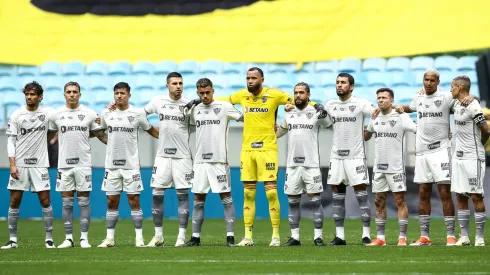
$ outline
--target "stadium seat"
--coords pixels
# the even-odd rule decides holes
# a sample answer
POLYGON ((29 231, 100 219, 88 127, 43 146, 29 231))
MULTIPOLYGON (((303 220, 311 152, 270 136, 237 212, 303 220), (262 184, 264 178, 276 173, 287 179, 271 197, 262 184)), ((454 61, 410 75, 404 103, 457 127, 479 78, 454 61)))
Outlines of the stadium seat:
POLYGON ((445 71, 450 72, 454 71, 455 68, 457 64, 457 59, 456 57, 447 55, 442 55, 444 56, 438 56, 434 61, 434 68, 441 72, 445 71))
POLYGON ((85 71, 85 65, 83 62, 79 61, 71 61, 66 63, 65 63, 62 68, 62 75, 65 76, 80 76, 84 75, 85 71))
POLYGON ((131 72, 131 64, 127 61, 115 61, 109 66, 108 73, 109 75, 114 76, 129 75, 131 72))
POLYGON ((170 72, 173 72, 177 70, 177 64, 173 61, 169 61, 165 60, 167 61, 159 61, 157 64, 156 62, 154 74, 158 75, 162 75, 166 77, 170 72))
MULTIPOLYGON (((224 75, 215 75, 208 78, 212 81, 213 85, 213 88, 218 89, 226 89, 228 86, 228 76, 224 75)), ((203 77, 202 75, 201 77, 203 77)))
POLYGON ((37 66, 18 66, 17 69, 17 76, 22 77, 29 76, 33 77, 37 77, 39 74, 39 67, 37 66))
POLYGON ((132 74, 135 75, 150 75, 154 73, 155 69, 155 65, 153 62, 149 61, 139 61, 134 64, 132 68, 132 74))
POLYGON ((471 85, 470 94, 472 94, 478 97, 480 97, 480 94, 479 85, 477 84, 473 85, 471 85))
POLYGON ((48 106, 55 109, 65 105, 66 102, 64 96, 63 98, 63 94, 58 91, 57 91, 51 90, 53 91, 45 91, 43 94, 43 103, 44 103, 48 106))
POLYGON ((440 84, 438 85, 443 86, 450 87, 452 82, 453 78, 457 76, 457 73, 445 71, 441 72, 440 73, 440 84))
POLYGON ((415 84, 414 77, 413 73, 409 72, 400 72, 397 71, 389 73, 389 77, 391 80, 391 85, 393 88, 400 87, 407 87, 411 86, 415 84))
POLYGON ((386 64, 386 71, 391 72, 397 72, 395 71, 403 72, 408 71, 410 63, 410 59, 406 57, 391 57, 393 58, 389 58, 386 64))
POLYGON ((44 91, 51 91, 58 92, 59 97, 63 94, 64 86, 66 83, 63 78, 59 77, 51 76, 53 77, 46 77, 39 81, 43 87, 44 91))
POLYGON ((104 76, 107 74, 109 66, 105 61, 95 61, 87 64, 86 69, 86 75, 93 76, 104 76))
POLYGON ((353 73, 361 72, 361 60, 357 58, 348 58, 340 60, 339 65, 339 70, 340 72, 353 73))
POLYGON ((320 73, 337 73, 339 64, 337 60, 332 60, 330 61, 324 61, 316 62, 315 67, 315 72, 320 73))
POLYGON ((247 87, 246 80, 244 76, 237 75, 233 75, 228 78, 228 88, 234 90, 239 90, 244 89, 247 87))
POLYGON ((367 81, 367 77, 365 73, 352 73, 350 74, 354 77, 354 81, 355 87, 364 87, 368 85, 367 81))
POLYGON ((0 92, 13 92, 20 91, 22 88, 17 78, 11 77, 7 78, 0 78, 0 92))
POLYGON ((476 64, 475 64, 478 59, 478 57, 476 56, 463 56, 458 59, 456 66, 456 68, 455 68, 458 72, 463 73, 468 71, 472 71, 476 70, 476 64))
POLYGON ((151 101, 153 97, 160 95, 162 95, 162 93, 156 90, 147 90, 132 96, 137 96, 138 94, 139 99, 139 103, 141 106, 145 106, 151 101))
POLYGON ((201 77, 197 74, 191 74, 183 76, 183 81, 184 91, 188 90, 189 89, 195 92, 196 90, 196 83, 200 78, 201 77))
POLYGON ((337 92, 336 94, 336 89, 333 85, 333 87, 329 87, 325 89, 324 89, 323 93, 324 97, 324 103, 331 99, 338 99, 337 92))
MULTIPOLYGON (((4 120, 7 121, 15 109, 19 108, 20 106, 25 105, 25 98, 20 94, 16 91, 8 91, 3 94, 3 106, 7 116, 6 116, 4 120)), ((2 117, 4 113, 2 112, 2 117)))
POLYGON ((270 74, 266 79, 265 77, 264 84, 265 86, 280 89, 284 91, 289 93, 292 92, 292 89, 296 83, 294 79, 288 74, 270 74))
POLYGON ((223 71, 223 64, 221 61, 217 60, 208 60, 201 63, 200 68, 200 73, 203 74, 221 74, 223 71))
POLYGON ((295 76, 295 81, 294 85, 295 85, 300 82, 304 82, 308 84, 310 87, 311 88, 321 88, 322 86, 322 76, 321 74, 309 73, 299 73, 293 76, 295 76))
POLYGON ((287 63, 273 63, 268 65, 268 74, 280 73, 284 73, 288 74, 293 72, 294 71, 296 66, 295 64, 287 63))
POLYGON ((12 65, 0 65, 0 77, 12 77, 16 76, 16 67, 12 65))
POLYGON ((112 83, 111 78, 105 77, 92 77, 88 79, 89 90, 92 92, 97 92, 95 93, 103 92, 112 91, 112 88, 110 83, 112 83))
POLYGON ((257 67, 261 69, 266 77, 269 73, 268 69, 269 65, 268 63, 248 63, 246 66, 246 70, 247 70, 253 67, 257 67))
POLYGON ((46 62, 40 66, 40 70, 39 75, 42 76, 60 76, 62 72, 62 67, 61 63, 53 61, 48 61, 50 62, 46 62))
POLYGON ((106 91, 100 91, 95 94, 95 96, 94 107, 98 114, 100 114, 102 111, 109 103, 114 101, 114 94, 110 92, 106 91))
POLYGON ((398 88, 394 88, 393 90, 394 92, 395 102, 399 102, 402 100, 409 101, 408 103, 404 103, 402 104, 406 104, 410 103, 413 98, 417 93, 419 89, 418 87, 400 87, 398 88))
POLYGON ((154 78, 153 83, 157 91, 164 91, 166 93, 168 90, 166 86, 166 78, 162 77, 157 77, 159 78, 154 78))
POLYGON ((377 97, 376 93, 377 87, 360 87, 354 89, 353 94, 354 95, 361 98, 366 99, 372 102, 376 105, 376 101, 377 97))
POLYGON ((385 70, 386 64, 386 60, 383 58, 369 58, 365 60, 364 60, 362 64, 362 71, 367 72, 384 72, 385 70))
POLYGON ((186 61, 182 61, 178 66, 177 71, 183 75, 191 74, 195 74, 199 73, 199 64, 197 61, 191 60, 184 60, 186 61))
POLYGON ((315 69, 315 63, 311 62, 307 63, 303 63, 301 67, 300 67, 297 71, 295 67, 294 73, 314 73, 315 69))
POLYGON ((464 74, 470 78, 472 86, 473 85, 479 84, 478 83, 478 79, 476 71, 469 71, 465 73, 464 74))
POLYGON ((160 123, 160 122, 159 118, 157 114, 152 114, 148 116, 148 118, 149 122, 153 125, 159 125, 160 123))
POLYGON ((324 92, 322 88, 311 88, 310 86, 310 99, 314 101, 322 104, 324 100, 324 92))
POLYGON ((335 89, 336 83, 337 73, 326 73, 325 74, 321 74, 321 83, 322 87, 334 87, 335 89))
POLYGON ((224 63, 223 66, 223 74, 240 74, 240 75, 244 74, 247 69, 246 66, 248 64, 244 63, 224 63))
POLYGON ((149 91, 153 91, 155 90, 154 79, 152 76, 142 75, 143 76, 139 76, 135 77, 133 84, 130 84, 130 85, 134 90, 136 92, 141 93, 139 92, 149 91))
POLYGON ((379 72, 368 72, 364 74, 366 76, 367 82, 367 86, 371 87, 376 86, 382 86, 386 87, 390 86, 390 75, 389 73, 379 72))
POLYGON ((430 68, 433 68, 434 62, 433 58, 432 57, 424 56, 415 56, 417 57, 413 57, 410 64, 410 70, 414 72, 421 71, 423 72, 424 71, 430 68))

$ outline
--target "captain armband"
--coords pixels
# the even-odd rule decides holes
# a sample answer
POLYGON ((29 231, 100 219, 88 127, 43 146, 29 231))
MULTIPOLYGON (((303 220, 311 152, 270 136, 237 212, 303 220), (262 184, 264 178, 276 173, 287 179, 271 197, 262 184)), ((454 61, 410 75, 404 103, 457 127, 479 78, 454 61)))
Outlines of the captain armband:
POLYGON ((476 114, 474 118, 473 117, 473 121, 476 122, 474 123, 478 125, 484 122, 485 122, 485 118, 483 114, 484 113, 479 113, 477 114, 476 114))

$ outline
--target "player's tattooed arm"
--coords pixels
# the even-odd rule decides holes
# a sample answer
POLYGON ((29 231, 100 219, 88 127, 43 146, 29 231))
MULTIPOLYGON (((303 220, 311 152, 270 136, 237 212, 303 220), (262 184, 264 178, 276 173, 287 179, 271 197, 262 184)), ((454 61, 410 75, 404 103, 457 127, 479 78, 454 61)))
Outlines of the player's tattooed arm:
POLYGON ((151 128, 146 131, 153 137, 157 139, 159 139, 159 128, 158 128, 154 126, 151 127, 151 128))
POLYGON ((108 137, 106 133, 105 134, 105 129, 102 129, 98 130, 89 132, 94 136, 98 138, 102 143, 107 144, 108 137))
POLYGON ((490 127, 488 127, 488 125, 483 114, 484 113, 478 113, 473 119, 480 129, 481 133, 481 141, 484 146, 488 140, 490 136, 490 127))

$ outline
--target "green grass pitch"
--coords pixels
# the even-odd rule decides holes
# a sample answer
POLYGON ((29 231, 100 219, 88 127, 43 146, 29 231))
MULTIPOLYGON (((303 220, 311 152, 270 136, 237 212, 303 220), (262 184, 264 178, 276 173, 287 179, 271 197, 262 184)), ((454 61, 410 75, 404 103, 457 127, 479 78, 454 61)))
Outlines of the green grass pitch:
MULTIPOLYGON (((434 244, 429 247, 396 247, 398 228, 396 219, 390 219, 387 224, 386 233, 389 246, 383 247, 364 247, 360 245, 361 237, 361 223, 359 219, 346 220, 346 236, 348 247, 313 247, 313 227, 311 219, 303 219, 301 223, 301 247, 268 247, 271 235, 270 220, 257 220, 254 229, 255 247, 226 247, 224 220, 205 220, 201 237, 202 247, 190 248, 174 248, 177 232, 177 220, 164 220, 165 248, 134 248, 134 229, 130 220, 120 220, 116 229, 116 247, 111 249, 95 248, 105 237, 105 222, 101 220, 92 220, 89 237, 93 249, 79 249, 79 225, 75 224, 75 249, 44 249, 44 230, 42 221, 21 220, 18 225, 19 248, 0 251, 0 274, 133 274, 320 274, 335 274, 339 273, 358 274, 430 274, 434 273, 447 274, 490 274, 490 234, 486 233, 487 247, 445 247, 445 228, 443 219, 432 219, 431 224, 431 238, 434 244)), ((417 219, 410 219, 409 224, 408 241, 412 242, 418 238, 419 227, 417 219)), ((64 238, 62 221, 56 219, 54 230, 55 243, 60 244, 64 238)), ((329 241, 333 238, 334 226, 332 219, 325 219, 324 240, 329 241)), ((154 232, 151 220, 145 220, 144 225, 145 243, 150 240, 154 232)), ((8 241, 8 233, 6 221, 0 221, 0 242, 8 241)), ((290 234, 287 220, 282 220, 281 229, 281 241, 285 242, 290 234)), ((243 236, 243 223, 240 219, 236 225, 236 239, 237 243, 243 236)), ((470 222, 470 240, 474 242, 474 221, 470 222)), ((372 237, 375 237, 375 225, 372 221, 372 237)), ((188 238, 191 231, 189 222, 188 238)))

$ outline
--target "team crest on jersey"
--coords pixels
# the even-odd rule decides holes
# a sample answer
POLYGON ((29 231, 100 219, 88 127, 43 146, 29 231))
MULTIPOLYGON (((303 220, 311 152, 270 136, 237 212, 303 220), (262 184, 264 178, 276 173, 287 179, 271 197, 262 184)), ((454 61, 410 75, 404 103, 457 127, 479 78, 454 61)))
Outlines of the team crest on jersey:
POLYGON ((426 108, 429 108, 431 106, 429 105, 425 105, 426 108))
POLYGON ((349 109, 351 112, 355 112, 353 111, 357 108, 356 107, 355 105, 351 105, 350 107, 349 105, 349 109))
POLYGON ((261 100, 262 100, 263 103, 266 103, 268 98, 266 96, 262 96, 261 100))
POLYGON ((133 122, 135 117, 133 116, 128 116, 127 118, 130 123, 132 123, 133 122))
POLYGON ((36 121, 35 117, 34 119, 30 119, 29 118, 30 122, 35 122, 36 121))
POLYGON ((70 120, 74 118, 72 116, 68 116, 68 120, 69 118, 70 120))
POLYGON ((393 128, 396 124, 396 121, 394 120, 390 120, 389 123, 393 128))
POLYGON ((172 111, 175 107, 171 105, 170 106, 169 104, 169 107, 172 111))
POLYGON ((341 111, 344 111, 344 108, 340 108, 341 111))
POLYGON ((440 100, 435 100, 434 103, 436 106, 436 107, 440 107, 442 103, 442 101, 440 100))
POLYGON ((64 120, 65 118, 63 115, 60 119, 60 120, 64 120))
POLYGON ((78 117, 80 121, 83 121, 85 117, 85 115, 81 114, 79 114, 78 117))
POLYGON ((221 109, 222 108, 215 108, 214 107, 213 112, 217 115, 220 113, 221 109))
POLYGON ((182 112, 183 114, 185 107, 184 105, 179 105, 179 109, 181 113, 182 112))
POLYGON ((44 122, 45 120, 45 115, 39 115, 38 118, 41 122, 44 122))
POLYGON ((204 111, 204 114, 209 114, 209 112, 208 111, 204 111))

